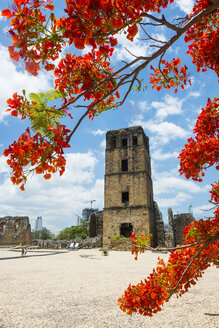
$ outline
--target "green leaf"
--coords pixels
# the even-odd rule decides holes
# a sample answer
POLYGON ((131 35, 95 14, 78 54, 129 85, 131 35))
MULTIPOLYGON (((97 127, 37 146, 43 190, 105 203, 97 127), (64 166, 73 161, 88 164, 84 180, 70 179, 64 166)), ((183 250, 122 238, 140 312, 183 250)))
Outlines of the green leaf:
POLYGON ((48 128, 52 126, 56 127, 57 123, 60 123, 60 119, 67 114, 62 110, 58 110, 54 107, 50 107, 47 103, 56 99, 66 97, 65 93, 63 93, 57 90, 52 89, 44 93, 42 92, 35 93, 31 93, 29 96, 30 100, 36 103, 35 105, 32 105, 32 108, 29 113, 29 117, 31 125, 31 127, 34 132, 38 132, 52 140, 55 133, 48 128))
POLYGON ((41 96, 40 98, 39 94, 34 93, 30 93, 29 96, 30 100, 34 102, 41 103, 42 101, 41 96))

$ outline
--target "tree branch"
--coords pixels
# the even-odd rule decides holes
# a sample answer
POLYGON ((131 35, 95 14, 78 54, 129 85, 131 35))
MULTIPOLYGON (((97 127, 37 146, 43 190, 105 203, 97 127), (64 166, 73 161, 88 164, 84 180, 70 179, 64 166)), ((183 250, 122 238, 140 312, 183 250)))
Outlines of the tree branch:
MULTIPOLYGON (((166 21, 165 17, 163 15, 161 19, 157 18, 147 13, 143 14, 142 13, 142 17, 146 17, 163 24, 170 28, 177 33, 167 41, 163 46, 159 46, 159 49, 153 53, 150 57, 143 57, 141 56, 136 58, 119 69, 115 72, 111 74, 105 79, 92 86, 92 87, 78 95, 74 100, 59 108, 61 110, 76 102, 87 93, 101 86, 114 78, 120 80, 115 88, 113 89, 96 102, 89 106, 86 112, 80 118, 69 136, 68 143, 82 121, 86 116, 92 108, 93 108, 115 91, 122 85, 124 84, 125 79, 129 79, 132 75, 133 79, 129 82, 133 85, 135 78, 139 73, 142 70, 147 67, 149 63, 157 58, 167 51, 187 30, 192 26, 199 21, 205 16, 211 13, 216 10, 219 6, 219 0, 215 0, 214 3, 195 15, 188 18, 184 24, 180 28, 166 21), (140 61, 145 61, 141 64, 130 73, 125 74, 122 79, 119 75, 122 72, 135 65, 140 61)), ((124 98, 126 99, 131 90, 130 86, 124 98)), ((120 102, 123 103, 124 101, 120 102)))
POLYGON ((218 240, 219 232, 217 232, 215 236, 212 238, 206 241, 204 244, 193 257, 183 273, 181 277, 174 288, 172 289, 171 293, 168 298, 169 299, 175 293, 181 282, 190 268, 194 261, 204 249, 212 243, 218 240))

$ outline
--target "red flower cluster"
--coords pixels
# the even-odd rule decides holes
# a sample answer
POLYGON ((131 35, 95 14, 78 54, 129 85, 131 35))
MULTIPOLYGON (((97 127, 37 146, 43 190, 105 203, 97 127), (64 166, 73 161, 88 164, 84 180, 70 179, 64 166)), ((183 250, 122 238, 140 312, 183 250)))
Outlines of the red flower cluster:
POLYGON ((215 203, 216 204, 218 204, 219 202, 219 181, 214 184, 212 184, 212 190, 210 191, 211 197, 211 201, 215 203))
POLYGON ((14 4, 12 10, 6 9, 2 11, 2 16, 6 16, 8 20, 11 19, 11 28, 9 32, 12 38, 13 45, 9 46, 9 51, 11 59, 18 61, 20 57, 25 60, 25 66, 27 71, 35 77, 40 69, 40 62, 45 65, 45 69, 50 70, 54 69, 55 65, 47 63, 47 60, 54 60, 58 58, 62 47, 62 39, 56 31, 53 20, 51 15, 51 25, 49 30, 47 27, 46 16, 41 13, 40 8, 47 10, 53 10, 54 6, 51 0, 14 0, 14 4), (15 50, 16 47, 19 51, 15 50))
POLYGON ((9 107, 6 111, 11 111, 11 116, 15 116, 16 117, 20 115, 22 119, 24 119, 26 118, 25 111, 26 113, 26 108, 29 107, 29 103, 27 99, 22 96, 21 96, 16 93, 14 93, 12 97, 7 100, 7 103, 9 107))
POLYGON ((60 175, 64 174, 66 161, 63 155, 63 148, 69 147, 67 140, 67 134, 70 132, 65 127, 57 124, 57 128, 50 128, 54 133, 54 142, 47 141, 39 132, 32 137, 31 137, 29 128, 27 128, 26 132, 22 134, 18 140, 8 147, 10 148, 4 150, 3 155, 9 157, 7 161, 8 165, 12 168, 12 174, 11 181, 17 185, 21 184, 20 189, 24 191, 24 184, 26 183, 27 177, 30 173, 34 171, 38 174, 43 174, 45 179, 51 179, 51 174, 59 171, 60 175), (31 165, 31 168, 27 168, 28 165, 31 165))
POLYGON ((178 87, 181 87, 181 89, 184 89, 184 87, 187 83, 188 82, 191 86, 191 80, 187 78, 190 76, 187 73, 188 66, 183 66, 179 69, 180 62, 181 64, 181 59, 179 58, 175 59, 175 58, 171 61, 173 62, 168 62, 165 60, 161 60, 161 64, 165 67, 161 70, 157 68, 155 70, 153 66, 149 67, 155 72, 151 75, 149 83, 154 84, 152 88, 157 90, 158 91, 162 89, 162 87, 166 89, 170 89, 172 87, 176 87, 175 92, 175 94, 178 90, 178 87))
POLYGON ((209 99, 205 108, 203 109, 198 117, 194 130, 195 138, 189 138, 187 143, 179 156, 180 160, 180 167, 179 171, 181 175, 184 174, 187 179, 191 178, 196 181, 202 181, 202 178, 200 177, 205 175, 203 171, 208 167, 216 164, 216 169, 219 169, 219 98, 215 98, 213 102, 209 99))
MULTIPOLYGON (((191 44, 187 47, 190 49, 186 52, 193 58, 193 63, 195 63, 198 71, 202 68, 203 73, 207 67, 215 71, 219 77, 219 62, 218 58, 219 48, 219 9, 212 13, 202 18, 203 19, 193 26, 186 32, 185 41, 191 44)), ((193 9, 193 13, 197 13, 205 8, 209 5, 208 1, 199 0, 193 9)))
MULTIPOLYGON (((94 100, 90 105, 98 101, 114 88, 116 84, 115 79, 108 82, 101 83, 100 86, 89 92, 93 85, 96 85, 102 81, 106 80, 112 73, 112 69, 110 69, 110 63, 104 60, 105 54, 111 53, 113 49, 106 46, 102 49, 97 51, 93 50, 89 53, 83 56, 76 56, 72 54, 66 54, 65 58, 61 60, 57 68, 55 69, 54 74, 56 76, 55 83, 55 87, 62 92, 65 92, 69 97, 67 102, 74 101, 76 95, 87 91, 84 95, 84 100, 94 100)), ((89 117, 91 118, 99 112, 107 109, 111 106, 116 97, 119 98, 119 94, 118 91, 108 97, 106 101, 102 100, 100 104, 90 110, 89 117)))
POLYGON ((142 235, 144 234, 136 235, 134 232, 129 238, 133 239, 132 240, 132 254, 135 254, 135 260, 139 259, 138 258, 138 254, 144 253, 145 249, 145 247, 150 246, 151 242, 152 234, 142 235))
POLYGON ((199 241, 202 242, 191 247, 176 250, 171 252, 167 263, 165 264, 163 260, 159 259, 157 268, 143 281, 136 285, 130 285, 125 291, 123 296, 118 299, 118 304, 123 311, 130 315, 135 312, 137 312, 145 316, 151 316, 161 310, 161 306, 168 300, 174 292, 179 296, 183 295, 193 285, 195 285, 197 280, 202 276, 204 271, 212 264, 219 265, 217 260, 219 252, 219 243, 214 236, 218 235, 219 225, 219 216, 216 216, 214 220, 209 220, 205 221, 201 220, 192 222, 184 231, 184 239, 186 245, 199 241), (205 249, 202 249, 207 239, 210 240, 205 249))
POLYGON ((154 1, 150 0, 146 1, 142 0, 118 0, 114 1, 108 0, 96 0, 92 1, 88 0, 67 0, 65 12, 67 13, 67 18, 61 18, 55 22, 58 29, 64 29, 65 38, 68 38, 71 45, 72 41, 77 49, 83 49, 86 44, 96 48, 97 44, 108 42, 108 36, 123 28, 128 27, 127 39, 133 40, 138 31, 138 27, 134 23, 140 19, 142 13, 150 11, 155 11, 159 12, 161 7, 165 8, 168 4, 173 2, 173 0, 164 0, 154 1))
POLYGON ((110 45, 115 47, 117 40, 109 35, 115 34, 119 29, 127 27, 127 38, 132 41, 138 31, 136 21, 140 19, 142 13, 150 11, 160 11, 160 7, 165 8, 168 4, 173 2, 173 0, 146 1, 140 0, 131 0, 127 1, 121 0, 114 1, 108 0, 97 0, 93 1, 87 0, 66 0, 66 9, 67 17, 58 19, 52 14, 50 17, 50 28, 48 28, 48 21, 46 21, 46 16, 42 14, 41 9, 46 10, 53 10, 54 6, 51 0, 14 0, 14 5, 12 10, 6 9, 2 11, 2 16, 6 16, 11 22, 12 27, 9 31, 12 37, 13 45, 9 47, 10 57, 17 62, 21 56, 25 61, 26 70, 33 75, 37 75, 38 70, 40 70, 39 64, 42 63, 46 70, 52 70, 56 67, 47 61, 57 59, 66 39, 69 44, 73 43, 77 49, 84 49, 86 44, 95 48, 100 45, 99 49, 110 45), (19 48, 18 52, 15 48, 19 48))

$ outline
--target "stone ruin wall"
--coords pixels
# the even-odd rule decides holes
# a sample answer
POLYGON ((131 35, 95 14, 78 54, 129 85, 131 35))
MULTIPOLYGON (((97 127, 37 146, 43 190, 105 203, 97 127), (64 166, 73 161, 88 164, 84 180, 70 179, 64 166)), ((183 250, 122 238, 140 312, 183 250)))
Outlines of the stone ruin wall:
POLYGON ((184 228, 190 224, 191 222, 195 220, 191 213, 185 213, 177 214, 173 215, 172 209, 170 207, 168 210, 168 228, 166 232, 165 233, 165 239, 166 247, 175 247, 178 245, 183 245, 184 243, 183 232, 184 228))
POLYGON ((11 216, 8 216, 0 218, 0 245, 17 245, 21 243, 25 245, 27 245, 31 244, 31 227, 29 222, 29 218, 25 216, 17 216, 13 217, 11 216))
POLYGON ((155 247, 157 246, 161 247, 165 247, 166 246, 165 241, 165 235, 164 224, 162 216, 162 214, 159 209, 158 205, 154 200, 154 210, 155 224, 156 228, 155 243, 155 247))
POLYGON ((92 237, 103 236, 103 211, 98 211, 96 212, 95 212, 90 215, 89 222, 88 233, 88 237, 92 237))

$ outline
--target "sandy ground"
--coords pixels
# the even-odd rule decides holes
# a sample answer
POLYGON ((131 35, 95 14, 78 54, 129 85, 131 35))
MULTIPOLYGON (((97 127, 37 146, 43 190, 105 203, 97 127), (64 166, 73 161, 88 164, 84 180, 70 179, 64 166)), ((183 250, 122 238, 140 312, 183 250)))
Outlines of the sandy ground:
POLYGON ((0 263, 0 327, 7 328, 147 328, 205 328, 219 328, 219 276, 216 268, 209 268, 203 277, 188 293, 178 299, 174 296, 164 307, 162 311, 151 318, 138 315, 129 316, 123 313, 117 305, 117 300, 130 283, 136 283, 145 278, 156 264, 156 260, 159 255, 165 259, 167 255, 163 255, 147 252, 141 256, 137 262, 129 252, 121 252, 111 251, 108 256, 102 256, 98 249, 74 251, 47 256, 35 256, 43 253, 27 253, 34 255, 21 258, 20 253, 12 252, 6 249, 0 249, 0 263))

